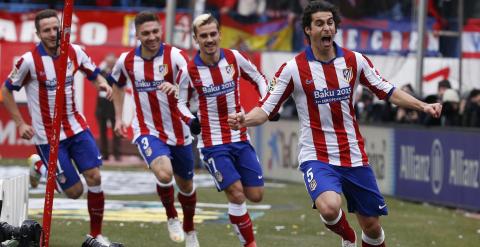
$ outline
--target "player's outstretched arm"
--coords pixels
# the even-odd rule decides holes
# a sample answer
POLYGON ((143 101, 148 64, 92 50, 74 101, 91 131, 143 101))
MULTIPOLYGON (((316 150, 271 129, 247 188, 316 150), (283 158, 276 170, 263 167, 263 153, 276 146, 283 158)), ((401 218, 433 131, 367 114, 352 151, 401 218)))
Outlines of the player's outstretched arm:
POLYGON ((229 114, 228 119, 227 121, 229 125, 233 130, 237 130, 244 127, 247 127, 260 125, 264 123, 268 120, 268 116, 260 107, 256 107, 247 114, 245 116, 245 112, 241 112, 233 114, 229 114))
POLYGON ((5 82, 1 89, 2 94, 3 98, 3 102, 5 106, 9 112, 17 127, 21 138, 29 140, 30 139, 34 136, 34 131, 32 127, 26 123, 21 115, 21 114, 15 101, 12 91, 11 91, 6 87, 6 83, 5 82))
POLYGON ((395 89, 390 97, 390 102, 401 107, 413 109, 419 111, 421 111, 430 115, 436 118, 439 118, 441 114, 442 109, 442 105, 440 103, 428 104, 417 99, 402 90, 399 90, 395 89))
POLYGON ((94 82, 97 88, 97 90, 106 92, 106 98, 111 101, 112 99, 112 88, 108 83, 104 77, 100 75, 99 75, 95 78, 94 82))
POLYGON ((112 97, 114 106, 115 114, 115 122, 114 131, 117 136, 126 137, 127 137, 127 127, 123 121, 123 106, 125 93, 124 88, 120 88, 115 84, 113 84, 113 90, 112 97))

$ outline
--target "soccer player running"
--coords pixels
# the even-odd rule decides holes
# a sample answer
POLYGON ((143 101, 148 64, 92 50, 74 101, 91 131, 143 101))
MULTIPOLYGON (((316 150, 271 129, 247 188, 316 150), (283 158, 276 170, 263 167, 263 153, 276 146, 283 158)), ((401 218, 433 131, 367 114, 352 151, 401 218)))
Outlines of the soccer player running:
MULTIPOLYGON (((5 105, 16 125, 22 138, 29 140, 33 138, 38 154, 42 160, 37 167, 38 171, 47 172, 44 164, 48 164, 50 145, 49 141, 52 135, 57 81, 58 74, 66 71, 59 71, 59 47, 57 42, 60 23, 55 10, 47 9, 37 13, 35 17, 36 33, 41 42, 32 50, 22 55, 3 85, 2 90, 5 105), (12 92, 20 90, 23 86, 26 92, 29 112, 32 119, 32 125, 27 124, 20 113, 12 92)), ((61 127, 59 149, 58 154, 57 189, 62 190, 69 198, 78 199, 83 193, 83 186, 77 171, 83 174, 88 187, 87 201, 90 218, 90 235, 96 238, 99 242, 108 245, 109 241, 101 235, 104 207, 104 195, 101 185, 101 177, 99 168, 102 164, 102 158, 84 117, 78 110, 74 90, 74 74, 78 71, 85 73, 88 79, 94 82, 98 90, 106 91, 107 98, 111 98, 112 90, 105 79, 99 75, 100 71, 91 60, 84 50, 77 45, 71 44, 69 48, 65 85, 65 106, 59 113, 61 117, 61 127)))
POLYGON ((379 75, 368 58, 360 54, 338 46, 333 40, 340 22, 340 17, 336 7, 325 1, 312 1, 305 7, 302 22, 303 28, 310 45, 302 52, 281 66, 271 83, 271 91, 260 101, 260 107, 256 107, 246 115, 240 112, 229 116, 229 125, 234 129, 263 124, 271 115, 276 113, 283 102, 291 95, 295 100, 301 127, 299 162, 307 190, 326 227, 342 237, 342 247, 355 247, 357 241, 355 232, 350 226, 341 207, 341 192, 345 195, 349 212, 355 213, 362 231, 361 240, 363 247, 372 246, 385 246, 385 235, 379 221, 379 215, 387 215, 387 207, 384 199, 379 191, 364 148, 364 141, 360 133, 353 106, 354 89, 359 83, 367 87, 381 99, 387 100, 399 106, 414 109, 438 117, 441 112, 441 104, 427 104, 416 99, 401 90, 397 90, 379 75))
POLYGON ((187 65, 188 57, 184 52, 161 41, 161 25, 156 14, 148 11, 144 11, 137 14, 135 18, 136 37, 140 41, 141 45, 131 51, 123 53, 119 58, 109 78, 113 83, 113 94, 116 118, 115 131, 118 135, 126 136, 126 125, 122 121, 123 104, 125 92, 122 88, 128 84, 132 87, 135 106, 135 116, 132 124, 134 132, 133 142, 137 145, 140 152, 145 161, 157 179, 157 192, 165 208, 168 219, 167 226, 171 240, 175 242, 186 242, 186 247, 195 247, 199 245, 195 230, 193 221, 196 203, 196 192, 193 182, 194 168, 190 129, 182 119, 177 106, 176 88, 173 84, 180 67, 187 65), (174 205, 174 199, 173 175, 179 188, 178 198, 183 210, 183 229, 174 205))
POLYGON ((225 191, 228 202, 228 214, 234 229, 243 245, 251 247, 256 246, 252 223, 246 207, 246 199, 255 202, 261 202, 263 195, 263 173, 255 152, 250 143, 246 127, 239 130, 231 130, 227 124, 228 114, 241 111, 239 85, 241 77, 256 85, 262 97, 266 94, 267 83, 264 77, 253 64, 236 50, 220 49, 219 45, 221 37, 218 21, 209 14, 204 14, 197 17, 193 23, 194 40, 199 44, 199 52, 189 64, 180 70, 177 80, 179 87, 179 108, 185 116, 189 116, 192 123, 199 122, 201 127, 198 146, 209 171, 215 180, 218 191, 225 191), (198 114, 198 120, 189 112, 187 105, 189 88, 194 88, 199 101, 198 114))

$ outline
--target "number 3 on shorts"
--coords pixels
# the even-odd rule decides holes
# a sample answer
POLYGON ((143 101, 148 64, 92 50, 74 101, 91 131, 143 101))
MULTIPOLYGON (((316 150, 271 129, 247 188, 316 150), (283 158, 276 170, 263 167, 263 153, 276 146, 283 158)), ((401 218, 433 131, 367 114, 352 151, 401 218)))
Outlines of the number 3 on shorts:
POLYGON ((141 141, 142 145, 143 144, 142 148, 145 150, 147 149, 149 145, 148 140, 148 138, 147 137, 143 137, 141 141))

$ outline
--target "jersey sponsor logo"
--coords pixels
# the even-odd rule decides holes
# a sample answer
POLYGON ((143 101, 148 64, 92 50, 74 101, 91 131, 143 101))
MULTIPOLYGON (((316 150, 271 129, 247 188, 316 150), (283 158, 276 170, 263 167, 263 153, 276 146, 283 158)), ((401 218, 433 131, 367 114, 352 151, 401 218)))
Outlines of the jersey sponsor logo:
POLYGON ((234 82, 233 80, 231 81, 225 82, 219 85, 203 86, 202 88, 202 92, 204 96, 209 97, 215 97, 227 94, 234 91, 236 86, 235 80, 234 82))
POLYGON ((14 67, 13 69, 8 76, 8 79, 9 77, 12 81, 13 79, 18 73, 18 71, 17 67, 14 67))
POLYGON ((353 71, 352 67, 347 67, 349 68, 343 69, 342 73, 343 71, 343 75, 346 81, 350 82, 353 76, 353 71))
POLYGON ((165 81, 163 80, 159 80, 147 81, 143 79, 141 80, 135 80, 135 88, 136 88, 138 92, 148 92, 157 90, 157 87, 163 83, 165 81))
POLYGON ((163 74, 161 75, 165 76, 167 75, 169 70, 168 69, 168 65, 166 64, 161 64, 163 65, 159 65, 159 70, 160 74, 163 74))
POLYGON ((273 78, 270 82, 269 84, 268 91, 271 92, 274 90, 277 83, 277 77, 273 77, 273 78))
POLYGON ((315 90, 313 93, 314 98, 314 102, 317 104, 325 104, 339 101, 348 100, 350 97, 351 92, 351 88, 349 87, 343 87, 345 88, 333 89, 329 89, 325 88, 321 90, 315 90))
MULTIPOLYGON (((54 78, 50 80, 45 80, 45 84, 48 91, 55 91, 57 86, 57 78, 54 78)), ((65 80, 65 87, 70 86, 72 86, 74 79, 75 78, 71 75, 69 76, 67 76, 65 80)))

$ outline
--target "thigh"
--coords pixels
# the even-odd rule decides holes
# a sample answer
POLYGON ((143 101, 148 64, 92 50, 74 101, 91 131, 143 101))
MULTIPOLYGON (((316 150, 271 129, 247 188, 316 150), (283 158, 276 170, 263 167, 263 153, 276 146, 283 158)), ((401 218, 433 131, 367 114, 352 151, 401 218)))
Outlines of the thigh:
POLYGON ((193 169, 194 170, 193 154, 192 145, 187 145, 185 146, 169 146, 170 148, 173 171, 175 174, 187 180, 191 180, 194 175, 193 169))
POLYGON ((377 186, 374 174, 370 166, 361 166, 363 167, 344 168, 342 173, 343 181, 342 186, 344 194, 347 200, 347 204, 349 212, 356 212, 361 215, 366 216, 374 216, 387 215, 388 213, 386 203, 377 186))
POLYGON ((236 146, 234 153, 236 154, 235 167, 240 175, 241 177, 242 185, 245 187, 260 187, 264 185, 263 174, 262 169, 255 151, 249 142, 241 142, 233 144, 236 146))
POLYGON ((205 162, 205 165, 208 171, 213 177, 218 191, 222 191, 223 190, 235 182, 235 181, 240 180, 240 176, 235 168, 233 158, 229 153, 228 150, 223 147, 213 146, 215 147, 202 148, 201 153, 205 162))
MULTIPOLYGON (((71 158, 67 149, 63 141, 59 143, 58 152, 57 166, 56 173, 56 180, 59 187, 63 190, 67 190, 78 182, 80 181, 80 177, 71 160, 71 158)), ((44 163, 48 168, 50 145, 46 144, 37 146, 37 151, 41 158, 44 163)))
POLYGON ((165 143, 161 141, 158 137, 151 135, 141 135, 134 141, 142 157, 150 169, 153 161, 158 157, 165 156, 171 158, 169 146, 165 143))
POLYGON ((300 169, 303 174, 304 182, 307 190, 314 204, 316 200, 323 192, 330 191, 336 192, 337 194, 341 194, 342 192, 341 178, 329 164, 318 161, 306 161, 300 165, 300 169))
POLYGON ((102 157, 91 133, 88 129, 70 138, 73 139, 69 140, 68 151, 71 157, 74 161, 77 167, 79 172, 82 173, 86 170, 102 166, 102 157))

